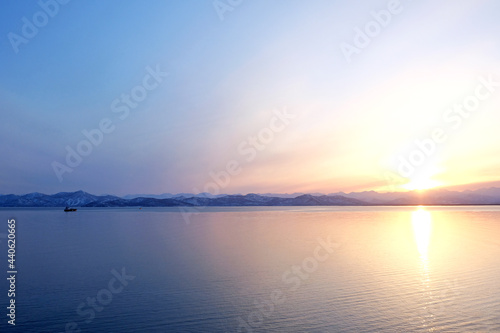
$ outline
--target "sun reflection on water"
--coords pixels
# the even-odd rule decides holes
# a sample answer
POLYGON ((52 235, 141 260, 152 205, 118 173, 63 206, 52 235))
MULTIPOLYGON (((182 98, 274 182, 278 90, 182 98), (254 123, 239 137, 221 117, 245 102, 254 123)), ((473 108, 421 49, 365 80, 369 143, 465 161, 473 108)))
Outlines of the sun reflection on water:
POLYGON ((427 211, 420 207, 417 211, 412 212, 412 223, 414 234, 415 240, 420 257, 423 263, 427 263, 428 259, 428 251, 430 240, 431 233, 432 229, 432 220, 431 213, 427 211))
POLYGON ((427 330, 433 331, 433 324, 432 326, 433 318, 432 305, 433 293, 430 287, 431 284, 429 268, 429 260, 428 255, 432 229, 432 217, 430 212, 425 210, 422 206, 416 211, 412 212, 412 225, 416 246, 419 254, 421 269, 421 279, 422 295, 425 300, 420 313, 421 316, 420 321, 420 325, 427 330))

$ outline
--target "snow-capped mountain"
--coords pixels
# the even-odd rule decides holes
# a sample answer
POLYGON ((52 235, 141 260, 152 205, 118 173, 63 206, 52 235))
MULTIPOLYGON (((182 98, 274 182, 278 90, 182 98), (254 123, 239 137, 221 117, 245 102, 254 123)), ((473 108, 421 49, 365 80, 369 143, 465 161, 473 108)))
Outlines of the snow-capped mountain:
POLYGON ((373 191, 346 193, 341 192, 324 195, 317 193, 313 194, 277 195, 248 194, 244 195, 208 195, 204 193, 196 195, 183 193, 174 195, 166 194, 151 196, 147 195, 124 197, 109 195, 96 196, 83 191, 71 192, 62 192, 52 195, 48 195, 36 192, 23 195, 0 195, 0 207, 120 207, 134 206, 155 207, 184 206, 351 206, 374 205, 500 205, 500 188, 490 188, 471 191, 465 191, 461 192, 442 189, 429 190, 424 192, 413 191, 407 192, 380 193, 373 191))

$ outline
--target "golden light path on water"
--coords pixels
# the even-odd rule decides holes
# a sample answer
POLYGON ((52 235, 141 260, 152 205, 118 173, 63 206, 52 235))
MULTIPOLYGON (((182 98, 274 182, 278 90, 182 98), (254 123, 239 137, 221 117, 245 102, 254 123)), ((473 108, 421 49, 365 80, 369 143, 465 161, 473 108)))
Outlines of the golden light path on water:
POLYGON ((412 212, 412 225, 416 246, 419 254, 421 269, 421 280, 423 296, 427 299, 425 306, 421 309, 421 313, 423 316, 421 324, 432 332, 432 327, 428 327, 433 318, 432 312, 430 309, 433 297, 430 284, 431 284, 429 272, 429 259, 428 254, 432 231, 432 217, 430 212, 425 210, 423 207, 419 207, 416 211, 412 212))
POLYGON ((414 234, 415 239, 418 251, 420 255, 421 260, 423 264, 427 264, 428 260, 428 250, 432 229, 432 221, 431 212, 424 210, 421 206, 420 208, 412 213, 412 223, 414 234))

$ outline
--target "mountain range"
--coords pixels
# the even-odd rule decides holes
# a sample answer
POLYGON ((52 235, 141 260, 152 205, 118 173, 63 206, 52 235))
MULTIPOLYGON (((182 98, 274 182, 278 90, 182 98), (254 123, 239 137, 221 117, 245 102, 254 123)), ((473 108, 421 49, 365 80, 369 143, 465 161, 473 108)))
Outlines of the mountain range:
POLYGON ((382 193, 371 191, 346 193, 342 192, 326 194, 316 193, 309 193, 277 194, 273 193, 259 194, 212 195, 207 193, 195 194, 186 193, 174 194, 165 193, 158 195, 129 195, 122 197, 110 195, 93 195, 83 191, 65 192, 49 195, 36 192, 23 195, 0 195, 0 207, 131 207, 135 206, 150 207, 197 206, 360 206, 383 205, 500 205, 500 188, 493 187, 471 191, 451 191, 444 189, 437 189, 424 191, 394 192, 382 193))

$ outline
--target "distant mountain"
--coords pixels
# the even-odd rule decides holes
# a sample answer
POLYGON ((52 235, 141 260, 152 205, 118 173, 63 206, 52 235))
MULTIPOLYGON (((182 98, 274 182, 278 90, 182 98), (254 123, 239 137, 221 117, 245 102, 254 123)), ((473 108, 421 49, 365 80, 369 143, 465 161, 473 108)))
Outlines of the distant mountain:
POLYGON ((306 193, 296 192, 291 194, 285 193, 270 193, 258 194, 260 195, 270 197, 292 198, 295 198, 299 196, 307 194, 315 196, 321 196, 326 194, 320 193, 306 193))
POLYGON ((168 193, 164 193, 162 194, 157 195, 147 194, 129 194, 122 197, 124 199, 133 199, 141 197, 145 197, 159 199, 164 199, 171 198, 175 195, 174 194, 168 193))
POLYGON ((95 196, 83 191, 79 191, 75 192, 62 192, 51 195, 42 194, 37 192, 24 195, 0 195, 0 207, 63 207, 67 206, 80 207, 84 206, 90 203, 99 201, 104 203, 108 201, 119 199, 119 197, 109 195, 103 196, 95 196))
POLYGON ((205 192, 197 194, 187 193, 179 193, 177 194, 165 193, 157 195, 147 194, 132 194, 126 195, 121 198, 125 199, 133 199, 141 197, 148 198, 160 199, 181 198, 201 197, 214 198, 219 197, 226 196, 226 194, 215 195, 208 193, 205 192))
POLYGON ((71 192, 62 192, 51 195, 42 194, 37 192, 23 195, 0 195, 0 207, 63 207, 67 206, 76 207, 130 207, 134 206, 153 207, 198 206, 350 206, 385 205, 500 205, 500 188, 490 188, 471 191, 449 191, 445 189, 438 189, 421 192, 416 191, 381 193, 373 191, 346 193, 333 193, 326 195, 317 193, 311 194, 298 193, 277 195, 279 194, 211 195, 203 193, 197 195, 184 193, 138 196, 133 195, 122 197, 110 195, 96 196, 83 191, 71 192))
POLYGON ((48 195, 39 193, 32 193, 24 195, 0 195, 0 207, 63 207, 67 206, 76 207, 128 207, 132 206, 155 207, 190 206, 314 206, 337 205, 367 205, 368 203, 359 200, 338 196, 315 196, 306 194, 291 198, 269 197, 256 194, 238 195, 222 195, 209 197, 201 195, 186 197, 184 195, 165 198, 136 197, 128 199, 108 195, 104 196, 97 196, 81 191, 75 192, 63 192, 52 195, 48 195))
POLYGON ((465 191, 461 193, 468 193, 478 195, 480 195, 492 197, 500 197, 500 188, 490 187, 491 188, 486 188, 480 189, 473 191, 465 191))
POLYGON ((500 204, 500 188, 491 188, 472 191, 465 191, 461 192, 442 189, 429 190, 422 192, 417 191, 401 192, 394 192, 380 193, 373 191, 347 193, 333 193, 328 195, 339 195, 364 201, 372 204, 381 205, 469 205, 485 205, 500 204))
POLYGON ((81 207, 146 207, 162 207, 185 206, 192 206, 181 201, 174 199, 168 199, 170 198, 162 199, 150 198, 138 197, 140 198, 129 199, 117 198, 113 200, 109 200, 103 201, 97 200, 86 204, 81 207))

